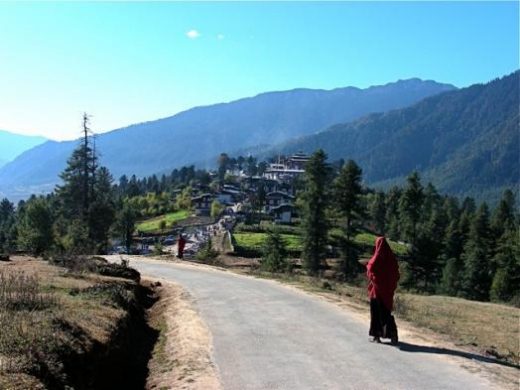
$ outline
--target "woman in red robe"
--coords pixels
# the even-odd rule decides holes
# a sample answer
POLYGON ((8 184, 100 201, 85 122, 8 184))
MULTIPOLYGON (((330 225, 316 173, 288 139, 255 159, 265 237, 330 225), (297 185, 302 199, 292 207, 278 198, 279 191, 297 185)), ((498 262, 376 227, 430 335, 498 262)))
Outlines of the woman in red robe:
POLYGON ((186 241, 182 235, 183 234, 179 234, 177 245, 177 256, 179 259, 183 259, 184 250, 186 242, 186 241))
POLYGON ((374 254, 367 265, 367 276, 369 281, 368 288, 368 294, 370 299, 371 319, 369 334, 372 342, 381 342, 380 338, 390 338, 393 345, 398 342, 397 329, 394 318, 391 314, 393 307, 393 299, 400 275, 397 260, 385 238, 379 236, 376 241, 374 254))

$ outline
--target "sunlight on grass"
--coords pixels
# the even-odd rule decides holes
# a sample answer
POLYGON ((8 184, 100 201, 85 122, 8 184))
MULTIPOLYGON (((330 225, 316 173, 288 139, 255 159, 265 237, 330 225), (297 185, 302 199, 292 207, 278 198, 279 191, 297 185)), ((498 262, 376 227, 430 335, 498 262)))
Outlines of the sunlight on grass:
POLYGON ((155 231, 160 231, 161 222, 164 221, 167 228, 171 227, 172 223, 178 222, 188 218, 190 214, 188 210, 182 210, 156 217, 143 221, 137 225, 137 230, 142 232, 147 233, 155 231))
MULTIPOLYGON (((377 236, 373 234, 364 232, 365 233, 360 233, 356 235, 355 240, 357 243, 368 246, 375 246, 375 240, 377 236)), ((388 242, 393 251, 397 255, 402 255, 407 254, 408 249, 407 249, 406 245, 398 243, 394 241, 387 239, 388 242)))
MULTIPOLYGON (((266 233, 234 233, 234 237, 237 244, 242 247, 250 249, 254 249, 261 248, 266 239, 267 235, 266 233)), ((282 239, 285 241, 287 250, 296 251, 301 251, 302 247, 301 240, 298 235, 286 234, 281 234, 282 239)))

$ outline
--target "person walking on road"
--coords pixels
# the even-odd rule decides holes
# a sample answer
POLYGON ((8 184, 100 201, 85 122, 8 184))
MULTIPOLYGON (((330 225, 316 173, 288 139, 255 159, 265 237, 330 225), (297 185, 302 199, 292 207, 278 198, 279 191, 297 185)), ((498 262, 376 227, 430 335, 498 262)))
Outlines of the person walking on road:
POLYGON ((368 289, 368 293, 370 300, 370 307, 371 319, 369 333, 371 337, 370 341, 380 343, 382 338, 390 338, 393 345, 398 343, 398 335, 397 328, 394 317, 391 313, 393 309, 393 299, 400 275, 397 260, 389 245, 384 237, 378 237, 376 241, 374 254, 367 265, 368 289))
POLYGON ((177 243, 177 256, 179 259, 183 259, 184 247, 185 249, 186 241, 181 233, 179 235, 177 243))

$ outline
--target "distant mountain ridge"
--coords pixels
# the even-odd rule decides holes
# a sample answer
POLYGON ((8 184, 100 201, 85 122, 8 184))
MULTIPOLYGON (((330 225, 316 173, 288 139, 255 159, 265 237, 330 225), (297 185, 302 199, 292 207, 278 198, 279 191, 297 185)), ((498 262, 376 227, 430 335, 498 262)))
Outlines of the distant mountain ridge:
MULTIPOLYGON (((260 144, 272 144, 315 132, 337 123, 348 122, 374 112, 381 112, 404 107, 417 102, 426 97, 456 89, 451 85, 417 79, 410 79, 364 89, 349 87, 330 90, 297 89, 289 91, 270 92, 232 102, 194 108, 167 118, 134 125, 99 135, 96 141, 96 146, 100 153, 102 164, 107 166, 116 178, 123 174, 148 175, 199 161, 205 161, 224 151, 232 151, 260 144)), ((64 168, 68 157, 76 145, 76 141, 59 142, 49 141, 24 153, 13 161, 0 169, 0 191, 6 193, 15 189, 22 192, 27 188, 48 188, 58 182, 58 175, 64 168)))
POLYGON ((453 194, 471 195, 481 199, 494 199, 504 187, 517 188, 520 176, 519 103, 520 70, 485 84, 479 84, 427 98, 407 108, 370 115, 354 122, 335 125, 324 131, 284 143, 264 152, 264 156, 301 150, 309 153, 319 148, 325 149, 331 159, 354 159, 362 167, 365 181, 375 186, 399 182, 413 170, 418 170, 427 180, 431 180, 439 190, 453 194))
POLYGON ((18 134, 4 130, 0 130, 0 167, 6 164, 10 161, 14 159, 23 152, 47 141, 46 138, 38 136, 30 136, 18 134))

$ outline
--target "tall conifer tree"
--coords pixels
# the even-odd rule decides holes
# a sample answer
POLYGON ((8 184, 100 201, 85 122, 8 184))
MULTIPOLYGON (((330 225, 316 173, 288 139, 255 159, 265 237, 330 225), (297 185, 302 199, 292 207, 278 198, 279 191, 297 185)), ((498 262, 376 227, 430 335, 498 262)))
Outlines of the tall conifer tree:
POLYGON ((316 275, 320 268, 322 262, 326 257, 326 252, 328 229, 328 223, 325 216, 325 211, 328 205, 327 185, 329 181, 330 170, 326 162, 327 157, 324 151, 320 149, 312 155, 306 166, 305 177, 305 188, 302 193, 299 201, 302 215, 303 239, 303 248, 302 255, 304 268, 312 275, 316 275))
POLYGON ((338 212, 345 220, 343 227, 345 237, 345 241, 342 246, 343 264, 343 272, 346 278, 356 276, 360 266, 357 261, 358 251, 352 240, 355 233, 357 232, 360 218, 364 215, 364 209, 361 200, 362 186, 361 188, 362 170, 353 160, 349 160, 341 169, 337 178, 335 179, 333 193, 334 205, 338 212))
POLYGON ((483 203, 477 212, 472 221, 468 240, 465 245, 462 257, 465 268, 462 283, 462 287, 463 293, 466 298, 478 300, 488 300, 491 282, 490 249, 490 240, 489 211, 486 203, 483 203))

